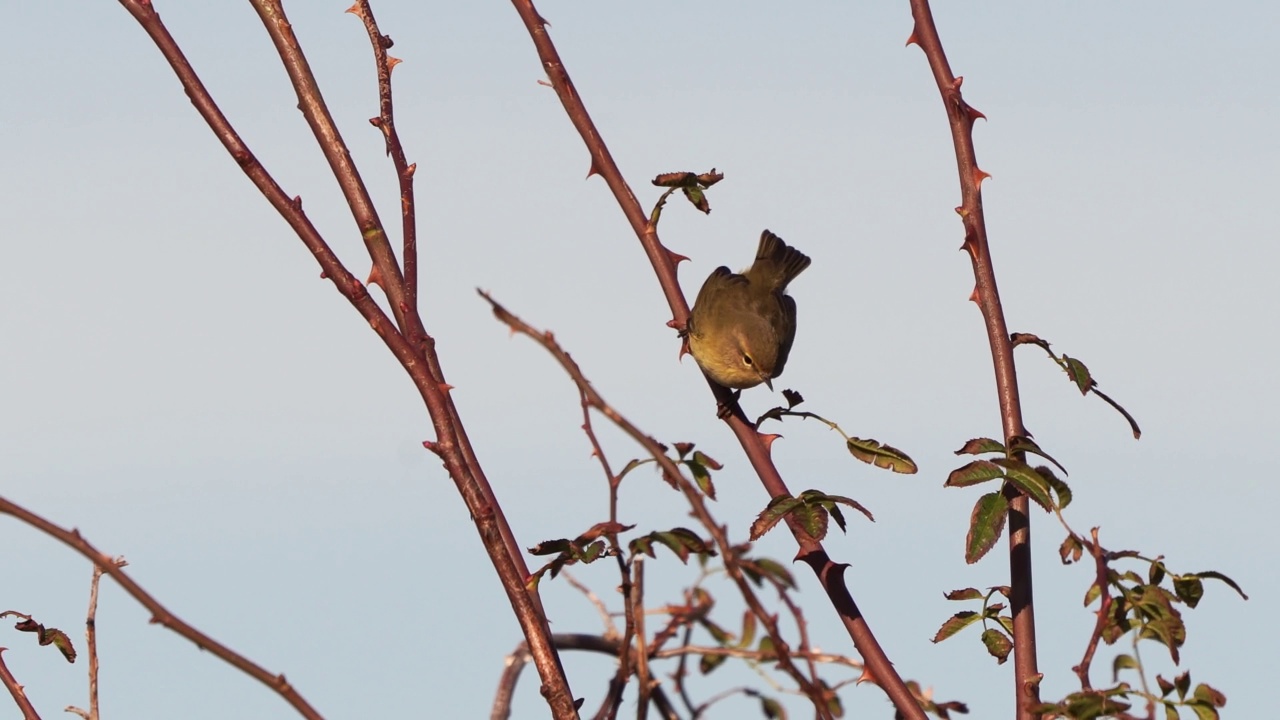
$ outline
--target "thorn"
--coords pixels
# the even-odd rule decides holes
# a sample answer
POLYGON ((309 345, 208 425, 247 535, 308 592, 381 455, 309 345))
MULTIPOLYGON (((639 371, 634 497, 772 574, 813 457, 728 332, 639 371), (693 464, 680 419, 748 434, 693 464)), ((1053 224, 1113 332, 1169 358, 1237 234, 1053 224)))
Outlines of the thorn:
POLYGON ((438 388, 442 393, 447 394, 455 387, 447 383, 442 382, 438 384, 438 388))
POLYGON ((403 62, 401 59, 387 55, 387 64, 388 72, 391 72, 394 68, 394 67, 403 62))
POLYGON ((984 171, 976 167, 974 169, 974 179, 979 191, 984 180, 992 176, 984 171))
POLYGON ((380 128, 382 127, 382 119, 379 117, 373 117, 369 118, 369 122, 372 126, 380 128))
POLYGON ((687 336, 682 339, 680 350, 678 356, 678 362, 682 362, 683 356, 691 353, 687 336))
POLYGON ((543 79, 540 79, 536 81, 540 85, 550 88, 554 88, 554 86, 549 82, 543 79))
POLYGON ((585 179, 588 179, 594 175, 599 175, 600 172, 596 165, 594 158, 593 159, 591 165, 585 179))
POLYGON ((678 265, 679 262, 691 260, 690 258, 681 254, 672 251, 664 247, 664 249, 669 259, 673 265, 678 265))
POLYGON ((914 44, 918 46, 919 42, 915 27, 913 25, 913 29, 906 42, 904 47, 908 47, 914 44))
POLYGON ((373 266, 369 275, 365 282, 368 285, 377 285, 382 288, 382 281, 381 274, 376 265, 373 266))
POLYGON ((363 18, 362 9, 359 2, 355 2, 351 7, 343 12, 355 15, 363 18))
POLYGON ((987 120, 986 116, 975 108, 965 102, 964 105, 965 109, 971 121, 979 119, 987 120))
POLYGON ((978 291, 976 284, 968 299, 976 304, 979 302, 978 291))
POLYGON ((545 27, 551 27, 551 24, 547 21, 539 14, 535 13, 536 17, 539 24, 545 27))
POLYGON ((864 665, 863 672, 857 679, 855 682, 856 685, 865 682, 870 682, 877 685, 879 684, 874 675, 869 668, 864 665))
POLYGON ((412 177, 416 172, 417 167, 416 163, 412 163, 406 167, 406 171, 405 172, 407 177, 412 177))
POLYGON ((774 441, 784 436, 777 434, 770 434, 758 433, 766 449, 767 450, 771 450, 771 446, 774 441))

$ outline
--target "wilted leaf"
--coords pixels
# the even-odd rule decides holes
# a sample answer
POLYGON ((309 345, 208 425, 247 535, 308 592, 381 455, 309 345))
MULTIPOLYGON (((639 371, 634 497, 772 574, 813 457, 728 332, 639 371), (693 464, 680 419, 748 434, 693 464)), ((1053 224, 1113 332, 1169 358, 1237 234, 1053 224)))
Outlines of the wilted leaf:
POLYGON ((975 588, 970 587, 962 589, 950 591, 943 596, 948 600, 955 601, 978 600, 982 599, 986 596, 983 592, 975 588))
POLYGON ((13 626, 18 631, 35 633, 40 646, 54 645, 69 663, 74 663, 77 653, 69 637, 62 631, 56 628, 47 628, 42 624, 29 617, 25 617, 13 626))
POLYGON ((852 455, 861 461, 902 474, 915 474, 918 469, 915 463, 902 451, 872 439, 865 439, 850 437, 847 441, 847 448, 852 455))
POLYGON ((1061 545, 1059 551, 1061 560, 1063 564, 1070 564, 1076 562, 1082 557, 1083 551, 1083 547, 1078 538, 1073 534, 1069 534, 1061 545))
POLYGON ((1236 582, 1227 576, 1217 571, 1201 571, 1184 577, 1188 577, 1192 576, 1201 578, 1216 579, 1225 583, 1235 590, 1243 599, 1248 600, 1248 596, 1236 582))
POLYGON ((979 498, 971 514, 970 526, 966 542, 965 558, 967 563, 973 564, 983 557, 994 545, 1003 531, 1008 510, 1008 502, 1000 491, 986 494, 979 498))
POLYGON ((770 720, 786 720, 788 717, 782 705, 775 699, 769 697, 761 696, 761 705, 764 716, 770 720))

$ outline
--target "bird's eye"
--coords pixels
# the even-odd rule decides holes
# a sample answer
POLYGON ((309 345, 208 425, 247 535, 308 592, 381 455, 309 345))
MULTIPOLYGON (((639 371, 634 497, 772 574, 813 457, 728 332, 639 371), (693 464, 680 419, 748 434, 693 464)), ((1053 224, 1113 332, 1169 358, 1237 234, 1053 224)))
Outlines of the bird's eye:
POLYGON ((742 358, 745 365, 749 366, 753 366, 753 362, 752 358, 748 355, 744 354, 742 358))

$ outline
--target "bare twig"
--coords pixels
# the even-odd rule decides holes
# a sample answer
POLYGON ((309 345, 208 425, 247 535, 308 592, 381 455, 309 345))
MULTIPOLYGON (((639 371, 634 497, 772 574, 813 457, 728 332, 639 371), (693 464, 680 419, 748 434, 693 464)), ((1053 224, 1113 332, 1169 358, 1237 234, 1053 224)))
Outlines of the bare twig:
POLYGON ((228 648, 174 615, 140 586, 109 556, 97 549, 75 530, 67 530, 0 496, 0 513, 12 516, 75 550, 112 578, 132 597, 151 612, 151 623, 159 624, 183 637, 276 692, 301 715, 311 720, 321 720, 322 716, 298 693, 282 674, 274 675, 245 657, 228 648))
MULTIPOLYGON (((100 715, 98 686, 99 662, 96 640, 96 614, 100 581, 104 572, 102 568, 95 563, 92 576, 90 598, 86 618, 86 649, 89 683, 89 710, 85 711, 78 708, 68 707, 66 711, 78 714, 87 720, 98 720, 100 715)), ((111 561, 119 568, 127 567, 127 562, 121 557, 111 561)))
MULTIPOLYGON (((617 166, 577 92, 546 30, 546 23, 530 0, 512 0, 531 38, 548 79, 591 155, 590 174, 599 174, 609 187, 651 263, 673 316, 671 326, 682 329, 687 322, 689 308, 676 277, 677 256, 662 245, 655 230, 617 166)), ((832 561, 819 541, 809 536, 794 518, 788 517, 786 521, 799 546, 798 558, 808 564, 818 578, 860 654, 864 657, 870 675, 884 690, 897 709, 909 720, 925 720, 923 712, 876 639, 842 578, 846 566, 832 561)), ((791 495, 772 460, 765 440, 745 417, 731 391, 707 379, 719 407, 730 409, 723 415, 771 498, 791 495)))
POLYGON ((369 36, 374 54, 378 77, 379 95, 379 116, 370 120, 384 135, 387 153, 392 159, 400 185, 401 199, 403 251, 404 299, 410 311, 416 314, 418 276, 417 267, 416 208, 413 180, 417 163, 409 164, 395 126, 391 78, 392 69, 401 61, 388 55, 387 51, 393 44, 390 37, 381 33, 368 0, 358 0, 348 11, 361 19, 369 36))
MULTIPOLYGON (((499 686, 490 715, 490 720, 508 720, 511 715, 511 701, 520 674, 530 658, 527 646, 523 642, 506 658, 506 667, 499 682, 499 686)), ((617 640, 586 634, 554 634, 553 640, 558 650, 581 650, 601 653, 616 656, 626 647, 617 640)), ((653 705, 662 720, 681 720, 660 685, 654 688, 651 694, 653 705)))
MULTIPOLYGON (((1001 305, 986 231, 980 184, 988 176, 977 164, 972 132, 974 122, 983 115, 966 103, 961 94, 962 79, 952 73, 941 43, 928 0, 909 0, 915 25, 908 42, 917 44, 924 51, 946 109, 956 155, 962 201, 957 209, 965 230, 964 248, 970 256, 976 281, 972 299, 977 303, 984 319, 994 366, 1004 438, 1025 436, 1011 342, 1001 305)), ((1039 702, 1028 498, 1008 483, 1004 491, 1010 502, 1008 519, 1010 548, 1011 610, 1014 628, 1014 664, 1018 719, 1032 720, 1031 707, 1039 702)))

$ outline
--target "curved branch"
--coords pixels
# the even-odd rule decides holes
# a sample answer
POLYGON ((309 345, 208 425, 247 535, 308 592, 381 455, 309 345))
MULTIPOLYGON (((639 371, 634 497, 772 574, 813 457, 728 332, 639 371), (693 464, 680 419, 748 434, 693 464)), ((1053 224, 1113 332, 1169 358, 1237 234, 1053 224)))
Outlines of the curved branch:
POLYGON ((12 502, 0 496, 0 513, 10 515, 70 547, 92 562, 103 573, 109 575, 132 597, 151 612, 151 622, 161 625, 183 637, 276 692, 302 716, 311 720, 322 720, 322 716, 298 693, 282 674, 274 675, 245 657, 219 643, 174 615, 143 589, 109 556, 96 549, 75 530, 66 530, 12 502))

